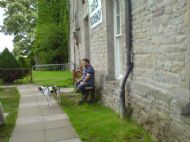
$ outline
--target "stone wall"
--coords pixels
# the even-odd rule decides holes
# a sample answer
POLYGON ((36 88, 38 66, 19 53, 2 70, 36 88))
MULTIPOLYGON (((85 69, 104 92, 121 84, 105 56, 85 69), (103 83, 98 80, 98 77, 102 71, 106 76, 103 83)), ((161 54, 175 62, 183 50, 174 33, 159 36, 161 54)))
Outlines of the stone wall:
MULTIPOLYGON (((132 27, 133 57, 134 67, 126 86, 126 105, 130 113, 132 110, 132 118, 145 127, 158 141, 167 142, 189 142, 190 138, 190 117, 181 115, 181 108, 188 104, 190 95, 189 89, 190 75, 190 44, 188 43, 190 40, 190 0, 185 0, 131 0, 132 4, 132 27)), ((90 60, 96 71, 96 75, 97 95, 102 94, 102 103, 119 113, 119 88, 121 80, 110 79, 109 76, 114 65, 112 60, 113 52, 110 47, 112 44, 110 32, 113 25, 110 22, 110 14, 111 8, 109 8, 111 0, 102 0, 103 22, 98 26, 89 30, 90 50, 90 60)), ((123 75, 126 69, 125 51, 125 26, 124 19, 125 13, 124 0, 120 0, 121 4, 121 39, 122 53, 123 75)), ((81 39, 79 46, 81 52, 85 52, 84 45, 84 33, 83 22, 85 17, 88 16, 88 7, 87 3, 83 4, 79 6, 80 15, 79 20, 81 39)), ((73 22, 71 22, 71 29, 73 25, 73 22)), ((80 55, 85 57, 85 53, 80 55)), ((71 57, 73 54, 71 51, 71 57)))
POLYGON ((186 30, 187 26, 185 24, 186 0, 179 1, 175 0, 164 0, 160 2, 155 0, 147 1, 145 3, 140 0, 135 0, 137 1, 132 1, 133 17, 133 41, 134 63, 135 63, 133 75, 135 80, 140 80, 150 84, 159 89, 167 86, 169 87, 173 86, 178 87, 184 87, 185 78, 184 77, 185 61, 187 53, 186 38, 186 30))
POLYGON ((127 104, 128 102, 133 110, 133 114, 132 117, 134 118, 142 125, 153 134, 154 137, 159 141, 165 141, 167 142, 171 141, 178 142, 185 141, 185 142, 189 140, 190 120, 188 117, 184 116, 181 115, 181 110, 184 105, 188 103, 189 98, 189 94, 190 92, 184 89, 175 88, 171 88, 167 93, 164 93, 159 90, 154 89, 149 87, 145 85, 140 84, 137 82, 133 82, 135 83, 130 83, 127 89, 130 93, 126 96, 127 104))
MULTIPOLYGON (((89 30, 90 38, 89 36, 90 48, 90 54, 91 52, 90 60, 96 70, 99 71, 106 72, 108 67, 107 66, 107 42, 106 44, 107 38, 106 34, 105 21, 103 16, 103 22, 98 26, 94 28, 89 30)), ((75 26, 78 19, 78 27, 80 27, 79 36, 79 42, 78 49, 76 45, 75 46, 76 50, 75 51, 76 56, 77 64, 79 64, 79 59, 85 58, 87 56, 85 56, 84 29, 84 20, 87 16, 89 18, 88 10, 88 6, 87 3, 83 4, 82 5, 82 1, 74 1, 70 0, 71 6, 70 17, 72 20, 73 18, 71 15, 75 15, 76 14, 76 18, 74 17, 75 20, 72 22, 70 24, 71 29, 73 29, 74 30, 70 32, 70 41, 71 45, 70 54, 70 61, 74 63, 73 59, 74 51, 73 52, 74 44, 73 46, 74 40, 72 35, 73 33, 71 32, 75 31, 75 26), (78 11, 77 8, 77 2, 78 4, 78 11), (75 14, 73 14, 73 10, 74 12, 75 14), (74 7, 73 5, 74 3, 74 7)), ((103 15, 105 15, 105 9, 102 10, 103 15)), ((105 5, 104 0, 102 3, 103 8, 105 5)))
MULTIPOLYGON (((181 111, 184 106, 189 102, 189 96, 190 92, 187 89, 177 88, 176 87, 172 88, 165 93, 161 91, 154 88, 148 87, 147 85, 140 82, 130 80, 126 87, 126 104, 127 112, 132 112, 132 118, 135 120, 151 133, 155 140, 163 142, 188 142, 190 138, 189 131, 190 133, 190 117, 181 115, 181 111)), ((107 106, 119 113, 119 81, 104 81, 103 85, 102 94, 102 103, 107 106)))

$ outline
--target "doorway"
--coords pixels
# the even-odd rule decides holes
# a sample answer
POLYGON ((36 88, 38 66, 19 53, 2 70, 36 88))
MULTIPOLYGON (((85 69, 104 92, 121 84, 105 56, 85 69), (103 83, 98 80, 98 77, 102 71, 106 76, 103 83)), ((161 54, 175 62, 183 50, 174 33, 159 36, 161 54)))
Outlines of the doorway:
POLYGON ((84 39, 85 43, 84 41, 85 47, 85 53, 86 59, 87 57, 90 61, 90 49, 89 36, 89 23, 88 16, 86 16, 86 18, 84 20, 84 39))

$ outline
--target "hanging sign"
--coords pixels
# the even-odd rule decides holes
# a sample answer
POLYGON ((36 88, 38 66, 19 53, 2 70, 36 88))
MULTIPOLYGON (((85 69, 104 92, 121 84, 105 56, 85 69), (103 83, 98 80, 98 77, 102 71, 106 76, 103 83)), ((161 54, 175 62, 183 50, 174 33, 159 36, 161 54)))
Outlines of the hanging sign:
POLYGON ((88 0, 89 2, 89 8, 90 18, 90 22, 91 28, 94 28, 95 27, 102 22, 102 15, 101 4, 101 0, 88 0))

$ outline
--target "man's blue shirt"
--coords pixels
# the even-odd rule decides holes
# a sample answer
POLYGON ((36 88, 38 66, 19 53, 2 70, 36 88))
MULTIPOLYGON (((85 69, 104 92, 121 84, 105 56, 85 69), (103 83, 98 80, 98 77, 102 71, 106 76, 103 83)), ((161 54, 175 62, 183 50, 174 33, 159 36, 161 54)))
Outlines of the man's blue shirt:
POLYGON ((94 70, 92 66, 90 65, 88 66, 83 69, 83 74, 82 79, 83 81, 86 77, 88 72, 89 75, 90 73, 90 79, 85 82, 87 82, 91 84, 91 83, 94 84, 94 70))

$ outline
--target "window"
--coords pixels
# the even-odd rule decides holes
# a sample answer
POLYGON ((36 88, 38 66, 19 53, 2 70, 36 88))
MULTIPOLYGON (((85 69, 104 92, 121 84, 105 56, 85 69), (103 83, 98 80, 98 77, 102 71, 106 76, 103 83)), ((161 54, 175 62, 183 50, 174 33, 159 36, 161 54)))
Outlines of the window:
POLYGON ((114 0, 114 47, 115 63, 115 78, 117 79, 121 79, 122 75, 122 71, 121 66, 122 68, 121 51, 121 43, 120 45, 121 39, 121 24, 120 20, 121 22, 120 6, 120 1, 118 0, 114 0))
POLYGON ((117 28, 116 26, 116 34, 119 35, 120 35, 120 26, 121 28, 120 23, 120 9, 119 0, 116 0, 116 12, 115 16, 117 28))

